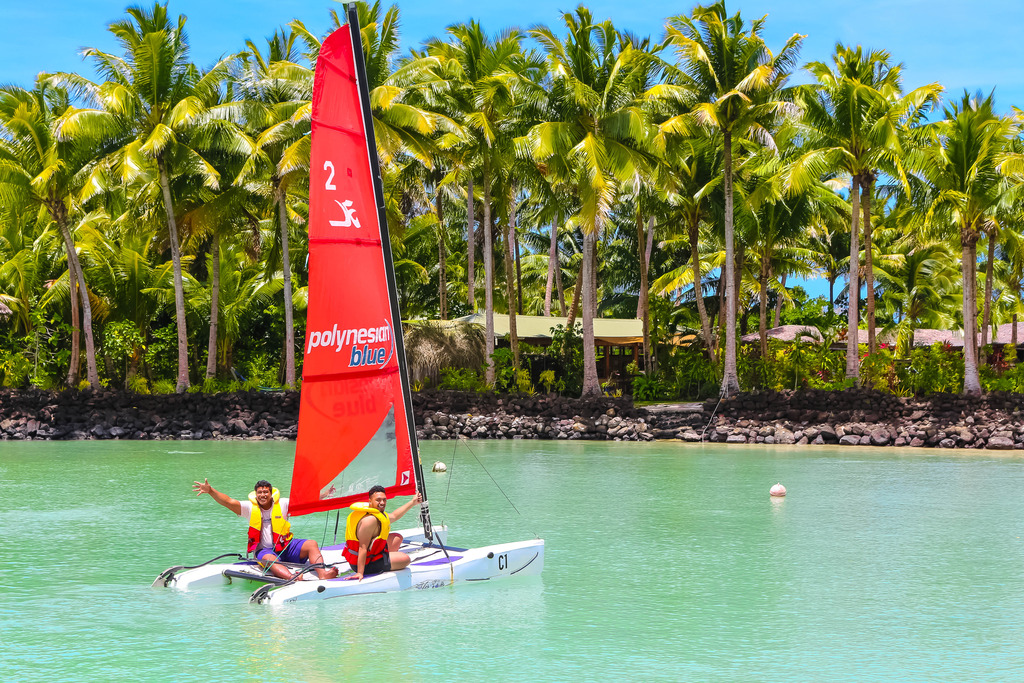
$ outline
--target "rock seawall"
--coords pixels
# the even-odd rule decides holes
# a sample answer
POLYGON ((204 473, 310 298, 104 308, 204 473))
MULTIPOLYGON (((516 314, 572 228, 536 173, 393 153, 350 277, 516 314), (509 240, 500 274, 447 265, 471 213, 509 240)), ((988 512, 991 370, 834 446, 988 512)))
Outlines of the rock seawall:
POLYGON ((299 400, 298 392, 246 392, 210 395, 202 394, 144 395, 112 391, 82 392, 14 391, 4 390, 0 392, 0 440, 153 439, 292 439, 296 437, 299 400))
MULTIPOLYGON (((807 390, 798 392, 774 392, 743 394, 718 404, 717 400, 705 401, 702 418, 711 423, 703 440, 712 442, 786 444, 837 444, 847 446, 896 446, 1012 450, 1024 449, 1024 395, 996 391, 978 398, 944 393, 922 398, 906 398, 869 390, 852 390, 837 392, 807 390)), ((685 425, 672 425, 676 438, 688 441, 701 441, 698 431, 685 425)), ((660 424, 663 430, 670 425, 660 424)))
MULTIPOLYGON (((825 444, 1017 450, 1024 449, 1024 395, 995 392, 979 398, 945 394, 920 399, 898 397, 868 390, 811 391, 748 393, 720 402, 711 400, 690 410, 673 406, 648 410, 634 406, 629 398, 572 399, 558 396, 502 396, 464 392, 421 392, 413 395, 418 437, 424 440, 468 438, 642 441, 673 439, 690 442, 790 444, 825 444)), ((156 439, 295 439, 300 398, 297 392, 159 395, 140 395, 123 392, 61 392, 0 390, 0 440, 156 439)))

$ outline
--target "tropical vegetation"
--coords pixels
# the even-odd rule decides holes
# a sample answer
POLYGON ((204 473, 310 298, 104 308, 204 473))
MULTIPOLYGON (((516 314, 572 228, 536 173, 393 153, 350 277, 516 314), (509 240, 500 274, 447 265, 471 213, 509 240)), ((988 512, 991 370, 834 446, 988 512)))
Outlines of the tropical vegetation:
MULTIPOLYGON (((900 63, 888 52, 837 43, 830 61, 800 64, 801 34, 773 46, 764 39, 767 17, 749 20, 720 0, 665 19, 662 36, 635 36, 581 5, 528 30, 464 22, 402 54, 398 5, 357 4, 401 301, 413 356, 419 355, 416 385, 514 391, 541 388, 588 395, 624 389, 643 399, 730 395, 744 389, 869 386, 899 392, 1024 390, 1014 351, 1024 286, 1024 147, 1021 112, 997 109, 994 94, 946 93, 938 82, 908 90, 900 63), (593 321, 600 317, 638 317, 643 323, 642 353, 615 387, 599 384, 593 321), (528 347, 517 338, 516 315, 561 315, 551 347, 528 347), (958 330, 964 348, 922 345, 922 329, 958 330), (479 311, 486 321, 483 332, 433 324, 479 311), (771 339, 767 330, 785 323, 814 329, 791 343, 771 339), (511 338, 494 348, 494 314, 510 315, 511 338), (799 283, 818 277, 828 282, 829 297, 809 298, 799 283), (998 325, 1015 325, 1007 348, 992 347, 998 325), (757 342, 740 343, 756 327, 757 342)), ((298 386, 307 299, 306 252, 313 75, 322 40, 299 19, 271 30, 268 40, 223 47, 224 57, 207 69, 192 63, 185 19, 160 3, 130 9, 109 26, 117 51, 83 50, 94 74, 43 73, 33 87, 0 86, 0 379, 6 387, 111 386, 143 392, 298 386)))

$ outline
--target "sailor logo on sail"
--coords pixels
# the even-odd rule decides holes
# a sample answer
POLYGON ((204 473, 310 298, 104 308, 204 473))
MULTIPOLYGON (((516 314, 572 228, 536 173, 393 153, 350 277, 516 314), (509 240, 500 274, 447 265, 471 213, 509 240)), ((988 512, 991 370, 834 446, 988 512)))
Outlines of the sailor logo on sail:
POLYGON ((356 228, 361 228, 358 218, 355 215, 355 210, 352 206, 352 200, 347 200, 343 202, 334 199, 336 204, 340 207, 344 214, 344 220, 329 220, 329 224, 334 227, 346 227, 353 226, 356 228))
POLYGON ((389 363, 394 353, 394 335, 391 323, 386 318, 381 326, 341 329, 335 323, 332 329, 310 332, 306 351, 307 355, 315 348, 333 348, 336 353, 345 352, 349 358, 348 367, 383 366, 389 363))

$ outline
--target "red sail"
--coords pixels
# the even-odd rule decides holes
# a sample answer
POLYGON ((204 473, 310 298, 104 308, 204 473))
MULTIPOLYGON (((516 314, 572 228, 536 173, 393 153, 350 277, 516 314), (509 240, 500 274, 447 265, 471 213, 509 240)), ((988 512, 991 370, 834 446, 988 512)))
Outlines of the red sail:
POLYGON ((392 309, 370 160, 368 143, 350 33, 347 26, 336 31, 322 43, 316 67, 312 105, 309 225, 309 299, 297 444, 290 494, 290 514, 302 514, 339 508, 366 497, 368 489, 375 484, 385 485, 388 496, 415 494, 415 477, 411 435, 396 335, 402 335, 399 312, 392 309))

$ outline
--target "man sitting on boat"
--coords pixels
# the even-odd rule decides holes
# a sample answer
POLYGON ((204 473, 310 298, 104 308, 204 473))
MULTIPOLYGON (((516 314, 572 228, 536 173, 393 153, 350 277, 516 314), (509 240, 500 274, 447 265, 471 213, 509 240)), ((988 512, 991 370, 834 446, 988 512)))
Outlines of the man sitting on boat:
MULTIPOLYGON (((192 489, 199 495, 207 493, 218 503, 249 521, 247 552, 254 553, 257 560, 264 566, 270 565, 270 570, 274 575, 284 579, 292 579, 298 576, 280 563, 302 564, 308 561, 315 564, 323 563, 322 554, 315 539, 294 539, 290 529, 288 508, 290 499, 280 497, 279 491, 266 480, 261 480, 256 483, 253 491, 245 501, 238 501, 216 490, 205 479, 202 483, 195 481, 192 489)), ((338 568, 325 569, 318 567, 315 571, 319 579, 330 579, 338 576, 338 568)))
POLYGON ((422 496, 418 492, 414 498, 391 513, 385 513, 387 498, 384 486, 375 485, 370 489, 368 503, 355 503, 350 506, 352 510, 346 522, 346 542, 343 554, 355 573, 345 578, 360 580, 365 577, 405 568, 411 562, 408 554, 399 551, 403 538, 400 534, 390 532, 391 523, 399 519, 414 506, 422 503, 422 496))

